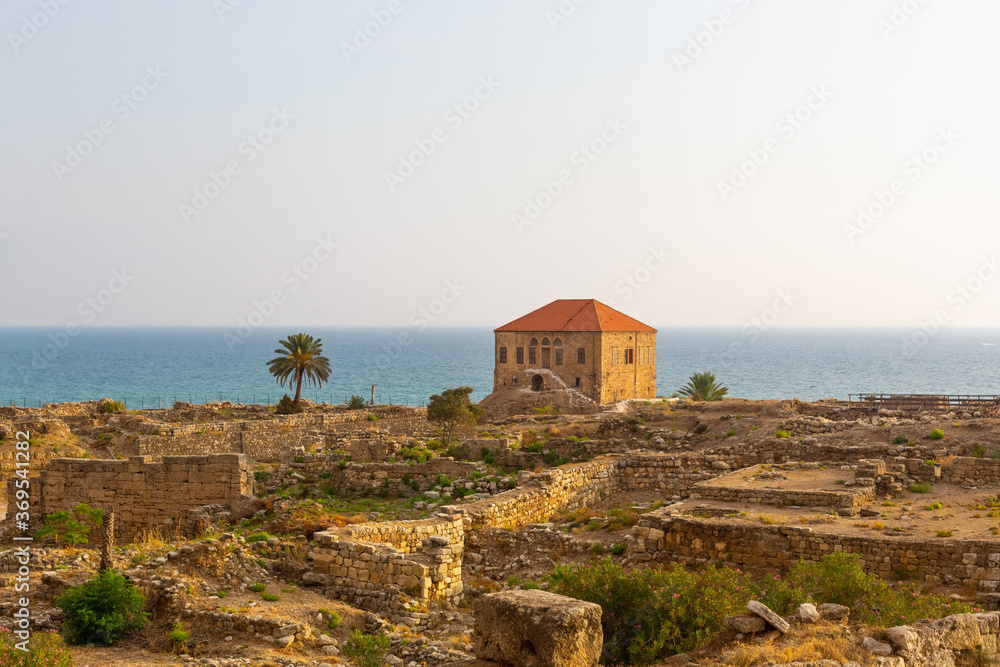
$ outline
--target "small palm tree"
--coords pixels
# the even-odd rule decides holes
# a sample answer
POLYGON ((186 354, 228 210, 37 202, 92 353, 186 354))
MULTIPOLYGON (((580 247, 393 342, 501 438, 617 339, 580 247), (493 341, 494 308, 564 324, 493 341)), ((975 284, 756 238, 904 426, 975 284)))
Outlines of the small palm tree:
POLYGON ((317 387, 328 380, 331 371, 329 359, 322 355, 322 340, 300 332, 280 342, 281 348, 274 350, 279 356, 267 362, 269 370, 283 388, 287 384, 295 386, 295 397, 292 405, 294 412, 298 410, 303 380, 317 387))
POLYGON ((728 392, 727 387, 717 383, 715 375, 709 371, 704 373, 696 373, 691 376, 687 385, 681 388, 678 392, 679 395, 692 398, 697 401, 716 401, 721 400, 728 392))

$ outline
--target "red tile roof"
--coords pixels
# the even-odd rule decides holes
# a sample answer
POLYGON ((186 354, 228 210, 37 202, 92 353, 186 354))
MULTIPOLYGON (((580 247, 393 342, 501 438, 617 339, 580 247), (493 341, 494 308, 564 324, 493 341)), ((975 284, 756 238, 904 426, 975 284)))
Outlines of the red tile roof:
POLYGON ((594 299, 560 299, 553 302, 496 329, 494 331, 547 332, 639 331, 646 332, 655 332, 656 330, 594 299))

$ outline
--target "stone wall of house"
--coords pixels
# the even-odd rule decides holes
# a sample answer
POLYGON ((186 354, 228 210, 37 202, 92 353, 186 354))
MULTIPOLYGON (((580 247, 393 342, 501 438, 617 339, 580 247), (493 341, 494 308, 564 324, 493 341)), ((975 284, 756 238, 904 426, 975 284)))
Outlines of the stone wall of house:
MULTIPOLYGON (((55 512, 69 510, 80 502, 101 510, 110 504, 114 506, 116 514, 116 530, 122 542, 132 540, 145 529, 156 526, 168 533, 183 532, 188 510, 204 505, 219 504, 229 505, 251 491, 251 480, 246 469, 245 458, 238 454, 219 454, 208 456, 184 457, 165 457, 163 462, 154 462, 152 457, 133 457, 125 460, 52 459, 31 486, 31 521, 37 527, 41 518, 55 512)), ((8 484, 8 498, 13 499, 15 491, 12 479, 8 484)))
POLYGON ((656 396, 656 332, 604 332, 600 338, 600 357, 597 361, 600 365, 600 403, 608 404, 630 398, 651 399, 656 396), (631 350, 633 355, 633 363, 626 364, 626 350, 631 350), (614 356, 617 349, 617 364, 614 356))
POLYGON ((618 489, 617 460, 610 457, 603 457, 590 462, 563 466, 532 475, 522 472, 518 481, 519 488, 482 500, 450 508, 468 519, 468 528, 474 529, 485 526, 500 527, 516 529, 528 524, 547 521, 555 512, 564 508, 586 505, 618 489))
MULTIPOLYGON (((285 449, 317 445, 322 446, 343 439, 357 440, 357 450, 349 453, 358 460, 376 460, 389 454, 389 447, 382 442, 384 436, 431 435, 434 430, 423 409, 400 406, 380 406, 372 409, 330 414, 307 414, 280 416, 273 420, 200 423, 174 425, 155 434, 137 435, 137 446, 139 455, 203 455, 213 453, 243 453, 248 459, 264 462, 277 462, 285 449)), ((352 440, 351 449, 356 448, 352 440)))
POLYGON ((890 538, 845 535, 815 531, 808 527, 755 525, 726 519, 705 520, 680 516, 665 509, 642 515, 630 541, 630 554, 639 563, 662 562, 701 563, 723 561, 747 568, 787 569, 800 560, 817 561, 824 555, 837 551, 859 554, 865 569, 890 578, 905 575, 931 584, 946 583, 976 587, 985 592, 995 591, 1000 581, 1000 542, 979 540, 933 540, 906 537, 890 538))
POLYGON ((793 505, 807 507, 839 508, 842 513, 854 514, 865 504, 873 500, 875 496, 874 486, 842 491, 764 489, 747 489, 699 484, 692 491, 689 497, 724 502, 746 502, 764 505, 793 505))
POLYGON ((461 571, 464 540, 462 517, 456 514, 438 513, 432 519, 360 525, 315 533, 314 570, 311 582, 323 585, 327 596, 341 599, 361 608, 389 614, 419 622, 421 612, 412 611, 405 600, 412 598, 421 603, 431 601, 454 604, 460 601, 463 589, 461 571))

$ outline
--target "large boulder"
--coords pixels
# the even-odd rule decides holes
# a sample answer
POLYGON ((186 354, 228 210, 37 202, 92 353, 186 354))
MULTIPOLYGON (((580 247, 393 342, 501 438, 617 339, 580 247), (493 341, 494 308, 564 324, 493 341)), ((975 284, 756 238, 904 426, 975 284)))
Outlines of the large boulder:
POLYGON ((1000 628, 997 613, 989 614, 958 614, 932 621, 919 621, 907 626, 897 626, 886 630, 886 637, 895 649, 897 654, 905 659, 908 667, 954 667, 957 663, 956 657, 964 651, 974 652, 985 647, 983 629, 987 633, 986 638, 990 637, 995 629, 1000 628))
POLYGON ((477 600, 475 606, 474 651, 477 658, 519 667, 593 667, 598 664, 603 644, 603 633, 601 623, 601 609, 598 605, 536 589, 532 590, 513 590, 484 595, 477 600))

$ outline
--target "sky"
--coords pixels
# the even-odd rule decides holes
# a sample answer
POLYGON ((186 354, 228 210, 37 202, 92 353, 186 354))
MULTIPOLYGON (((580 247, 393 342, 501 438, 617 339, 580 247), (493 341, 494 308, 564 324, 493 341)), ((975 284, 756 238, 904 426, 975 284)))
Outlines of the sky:
POLYGON ((998 160, 1000 103, 999 3, 983 1, 853 0, 722 0, 702 2, 564 0, 343 2, 242 0, 115 1, 5 0, 0 11, 0 265, 7 287, 0 298, 0 325, 78 326, 211 325, 501 325, 556 298, 596 298, 654 326, 741 325, 764 316, 772 326, 988 326, 1000 324, 998 160))

